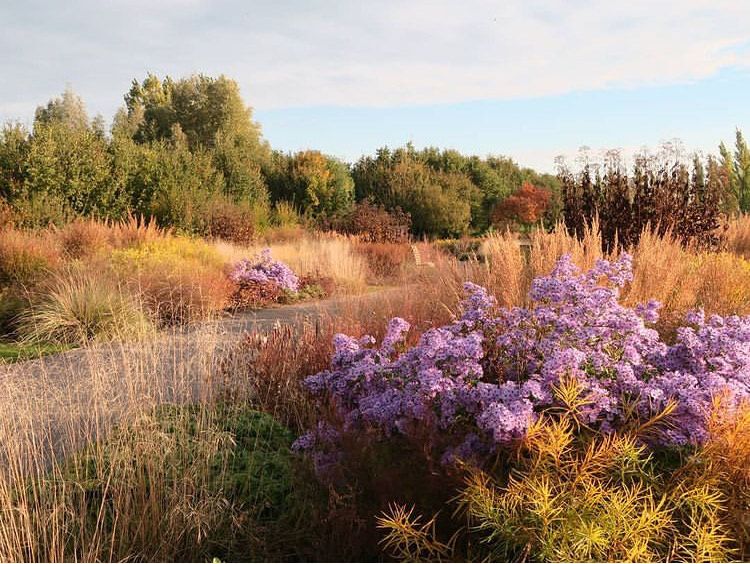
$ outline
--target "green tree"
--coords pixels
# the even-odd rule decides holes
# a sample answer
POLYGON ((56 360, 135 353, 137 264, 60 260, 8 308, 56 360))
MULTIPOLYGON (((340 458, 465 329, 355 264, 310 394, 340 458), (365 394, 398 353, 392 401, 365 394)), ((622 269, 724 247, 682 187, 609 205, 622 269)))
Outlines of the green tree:
POLYGON ((457 236, 465 233, 470 229, 472 204, 482 196, 466 174, 456 171, 437 170, 427 164, 410 145, 393 151, 386 148, 379 149, 375 157, 363 157, 353 167, 357 196, 360 200, 368 198, 390 209, 400 208, 411 215, 413 232, 419 235, 440 236, 457 236))
POLYGON ((275 154, 273 172, 268 176, 273 202, 288 201, 312 217, 329 217, 350 209, 354 199, 354 183, 347 166, 343 163, 318 151, 302 151, 293 155, 275 154))
POLYGON ((735 140, 734 171, 737 193, 737 197, 739 204, 740 210, 744 212, 750 211, 750 151, 744 138, 741 131, 737 128, 735 140))
POLYGON ((265 202, 268 197, 262 170, 270 165, 270 148, 262 138, 259 124, 252 119, 252 110, 243 102, 236 82, 224 76, 214 78, 203 75, 195 75, 176 81, 168 77, 162 81, 150 74, 143 82, 134 81, 125 98, 127 114, 118 116, 117 125, 120 130, 128 132, 135 141, 143 143, 173 139, 174 132, 179 131, 185 136, 188 148, 193 151, 206 150, 212 153, 215 168, 222 173, 225 195, 236 202, 265 202))
MULTIPOLYGON (((111 185, 111 159, 108 144, 100 125, 91 121, 80 98, 69 89, 60 97, 52 100, 46 106, 38 108, 32 134, 26 144, 23 165, 23 185, 19 199, 25 200, 24 206, 31 210, 39 210, 38 202, 53 202, 74 214, 100 216, 118 215, 123 212, 121 199, 111 185)), ((14 134, 17 143, 19 133, 14 134)))
POLYGON ((83 100, 68 87, 61 96, 50 100, 46 106, 38 106, 35 113, 35 126, 57 124, 63 125, 72 130, 89 129, 92 125, 89 119, 83 100))
POLYGON ((30 136, 27 130, 20 124, 6 123, 0 131, 0 196, 9 202, 22 195, 25 178, 25 164, 28 153, 30 136))
POLYGON ((223 175, 214 167, 212 155, 204 149, 190 151, 184 141, 175 133, 173 141, 159 141, 147 144, 139 144, 125 138, 114 138, 113 143, 113 156, 116 180, 128 198, 129 207, 134 213, 148 217, 153 216, 161 226, 173 226, 182 232, 201 233, 205 230, 206 211, 212 200, 223 193, 223 175))

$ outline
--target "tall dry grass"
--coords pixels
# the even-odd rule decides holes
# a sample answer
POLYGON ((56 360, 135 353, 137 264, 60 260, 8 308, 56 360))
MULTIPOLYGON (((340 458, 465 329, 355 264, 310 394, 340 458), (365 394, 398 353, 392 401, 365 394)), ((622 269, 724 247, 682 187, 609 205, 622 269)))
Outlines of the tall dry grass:
POLYGON ((336 235, 320 235, 313 236, 309 235, 297 240, 271 243, 265 246, 242 247, 222 241, 214 242, 215 246, 227 262, 236 262, 245 258, 251 258, 261 252, 263 248, 270 248, 273 258, 285 262, 298 276, 314 278, 319 277, 331 277, 339 290, 346 292, 362 291, 367 285, 368 271, 365 259, 355 251, 353 238, 336 235))
POLYGON ((746 258, 750 258, 750 215, 744 214, 735 218, 728 222, 727 229, 725 233, 726 246, 728 251, 746 258))
POLYGON ((84 345, 94 340, 105 339, 109 340, 133 338, 150 333, 153 327, 136 297, 130 294, 111 278, 74 264, 54 274, 44 283, 45 289, 39 298, 31 303, 29 308, 19 316, 19 332, 26 340, 67 345, 84 345))
POLYGON ((15 366, 0 367, 0 559, 4 561, 205 561, 213 558, 258 560, 304 558, 305 540, 301 535, 310 521, 299 514, 306 509, 298 500, 305 486, 292 484, 291 436, 268 417, 248 409, 247 405, 219 403, 220 361, 224 353, 220 335, 204 331, 189 338, 179 333, 126 344, 107 344, 15 366))
MULTIPOLYGON (((623 303, 632 306, 655 298, 662 303, 661 315, 666 326, 672 326, 681 321, 688 310, 702 307, 707 313, 728 314, 750 314, 750 263, 741 256, 727 252, 712 252, 684 247, 668 233, 662 237, 647 229, 641 236, 638 245, 626 250, 633 255, 634 280, 625 288, 622 297, 623 303)), ((551 232, 537 231, 531 234, 529 247, 520 247, 513 233, 494 234, 487 237, 480 248, 480 254, 484 261, 468 261, 463 263, 446 258, 438 263, 442 283, 457 288, 462 280, 469 280, 489 288, 503 306, 524 305, 532 278, 548 274, 561 255, 569 254, 580 269, 590 269, 598 258, 612 259, 619 251, 606 254, 601 251, 601 236, 595 224, 581 240, 571 237, 561 225, 551 232)))

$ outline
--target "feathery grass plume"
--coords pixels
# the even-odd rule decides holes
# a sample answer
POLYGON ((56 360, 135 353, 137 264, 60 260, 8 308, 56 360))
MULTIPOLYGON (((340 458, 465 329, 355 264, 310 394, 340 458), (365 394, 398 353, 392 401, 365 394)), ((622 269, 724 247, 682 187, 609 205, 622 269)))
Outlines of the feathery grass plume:
POLYGON ((524 303, 530 282, 529 274, 524 253, 519 244, 517 236, 508 230, 501 234, 495 233, 490 235, 482 242, 479 252, 488 263, 487 276, 480 283, 485 284, 497 299, 501 306, 510 307, 524 303))
POLYGON ((19 330, 24 339, 35 342, 48 342, 66 345, 83 345, 95 340, 124 339, 143 336, 153 329, 137 300, 121 288, 104 273, 94 273, 79 265, 72 264, 54 275, 39 300, 20 316, 19 330))
POLYGON ((156 219, 152 217, 147 220, 143 216, 138 217, 131 215, 126 219, 122 221, 113 223, 110 227, 110 244, 116 248, 126 248, 142 246, 168 237, 171 233, 171 229, 161 227, 157 224, 156 219))
POLYGON ((0 287, 10 285, 30 286, 35 284, 47 274, 59 266, 61 260, 60 253, 55 241, 46 236, 44 232, 23 231, 13 228, 3 229, 0 239, 0 287))
POLYGON ((725 233, 726 247, 728 251, 746 258, 750 258, 750 215, 744 214, 734 218, 728 222, 727 229, 725 233))

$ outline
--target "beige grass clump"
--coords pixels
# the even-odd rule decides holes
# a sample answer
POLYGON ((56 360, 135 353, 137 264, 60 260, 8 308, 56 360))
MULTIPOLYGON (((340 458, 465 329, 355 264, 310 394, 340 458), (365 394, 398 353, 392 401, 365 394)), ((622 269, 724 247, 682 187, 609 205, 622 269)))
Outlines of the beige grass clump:
POLYGON ((110 278, 100 273, 93 273, 78 265, 73 265, 55 274, 37 301, 32 303, 30 309, 20 316, 19 330, 24 339, 33 342, 48 342, 65 345, 84 345, 96 340, 125 339, 142 336, 152 331, 152 327, 136 299, 121 288, 110 278))

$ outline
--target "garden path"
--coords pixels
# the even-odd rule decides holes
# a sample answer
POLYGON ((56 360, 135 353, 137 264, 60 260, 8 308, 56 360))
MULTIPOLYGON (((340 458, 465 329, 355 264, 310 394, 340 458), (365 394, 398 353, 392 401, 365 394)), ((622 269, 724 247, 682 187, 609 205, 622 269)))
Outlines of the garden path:
MULTIPOLYGON (((26 445, 29 469, 39 465, 39 447, 48 450, 43 456, 46 463, 102 434, 134 405, 168 402, 196 401, 211 396, 220 378, 219 364, 226 351, 237 343, 246 331, 268 332, 277 324, 285 324, 300 328, 306 322, 343 313, 347 306, 374 303, 390 290, 386 289, 355 296, 348 296, 276 307, 238 314, 182 330, 162 333, 142 342, 104 343, 51 355, 28 361, 0 365, 0 445, 26 445), (36 456, 32 456, 31 449, 37 449, 36 456)), ((0 461, 10 455, 0 447, 0 461)))

